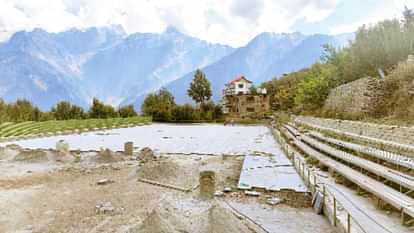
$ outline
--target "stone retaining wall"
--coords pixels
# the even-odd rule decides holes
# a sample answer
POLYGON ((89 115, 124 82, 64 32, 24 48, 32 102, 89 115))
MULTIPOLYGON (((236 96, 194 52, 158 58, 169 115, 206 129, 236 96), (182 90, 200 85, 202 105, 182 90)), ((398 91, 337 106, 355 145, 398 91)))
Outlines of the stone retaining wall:
POLYGON ((331 91, 324 105, 324 111, 329 113, 331 115, 345 115, 355 117, 368 116, 372 116, 382 112, 383 101, 386 93, 384 87, 383 81, 376 78, 366 77, 338 87, 331 91))
POLYGON ((308 123, 313 124, 346 132, 379 139, 384 140, 395 142, 401 144, 414 145, 414 127, 405 127, 388 125, 384 125, 368 123, 364 122, 343 120, 308 117, 301 116, 296 118, 308 123))
POLYGON ((281 191, 277 192, 278 197, 284 200, 285 204, 295 208, 310 208, 312 205, 312 197, 311 193, 304 192, 296 192, 293 190, 279 190, 281 191))

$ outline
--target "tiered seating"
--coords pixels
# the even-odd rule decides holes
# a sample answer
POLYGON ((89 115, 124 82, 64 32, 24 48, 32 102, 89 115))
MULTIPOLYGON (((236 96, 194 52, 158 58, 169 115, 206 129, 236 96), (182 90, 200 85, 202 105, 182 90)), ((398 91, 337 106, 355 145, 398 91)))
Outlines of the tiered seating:
MULTIPOLYGON (((284 125, 285 131, 292 144, 306 154, 318 160, 318 161, 357 185, 399 210, 404 214, 414 217, 414 200, 411 196, 414 190, 414 178, 410 173, 401 171, 385 166, 381 163, 377 163, 375 159, 368 159, 362 156, 355 155, 359 153, 388 162, 395 165, 402 166, 408 170, 414 167, 412 157, 391 152, 371 146, 363 145, 349 142, 324 135, 318 132, 310 131, 299 131, 294 125, 284 125), (376 179, 373 177, 379 177, 392 182, 391 184, 376 179), (399 185, 401 189, 396 189, 393 183, 399 185), (360 170, 365 170, 365 173, 360 170)), ((327 129, 321 126, 316 126, 301 120, 298 124, 308 128, 317 129, 325 132, 327 129)), ((340 134, 351 134, 335 129, 328 129, 331 133, 334 132, 340 134)), ((409 147, 412 145, 401 145, 409 147)), ((386 141, 386 143, 395 143, 386 141)))

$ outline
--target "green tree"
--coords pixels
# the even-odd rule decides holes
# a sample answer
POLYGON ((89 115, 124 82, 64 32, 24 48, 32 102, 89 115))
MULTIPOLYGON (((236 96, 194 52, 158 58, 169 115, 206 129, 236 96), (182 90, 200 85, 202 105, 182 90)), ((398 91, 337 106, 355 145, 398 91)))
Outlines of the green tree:
POLYGON ((51 112, 42 112, 41 116, 39 120, 40 121, 46 121, 55 120, 55 117, 53 113, 51 112))
POLYGON ((62 101, 58 103, 53 107, 52 106, 51 112, 54 116, 54 119, 59 120, 81 119, 85 119, 85 114, 83 109, 80 107, 70 103, 71 102, 66 101, 62 101))
POLYGON ((268 95, 270 98, 270 103, 273 109, 277 111, 291 111, 295 106, 295 99, 297 86, 300 81, 304 79, 307 75, 307 69, 291 73, 292 74, 287 74, 282 77, 278 78, 277 77, 266 83, 262 84, 262 88, 266 88, 268 95))
POLYGON ((387 20, 380 22, 375 25, 370 27, 364 26, 358 29, 355 40, 347 50, 346 48, 347 54, 343 63, 344 76, 343 77, 346 82, 353 81, 367 76, 376 77, 379 69, 383 70, 386 74, 395 67, 398 62, 405 60, 409 54, 413 53, 411 39, 407 37, 408 33, 404 31, 402 26, 399 20, 395 19, 393 20, 387 20))
POLYGON ((11 121, 18 122, 29 121, 33 121, 36 119, 35 108, 30 101, 24 100, 17 100, 17 101, 9 106, 8 110, 8 114, 11 121))
POLYGON ((167 89, 163 88, 161 88, 158 92, 149 94, 145 99, 141 107, 142 112, 147 116, 152 116, 153 119, 157 121, 171 121, 173 117, 172 112, 175 106, 176 106, 175 101, 173 96, 167 89))
POLYGON ((197 120, 195 114, 195 110, 193 106, 189 104, 186 104, 182 105, 178 105, 174 107, 172 111, 173 119, 175 121, 192 121, 197 120))
POLYGON ((295 104, 302 110, 308 111, 312 111, 318 109, 322 107, 331 89, 337 86, 337 71, 335 66, 328 64, 319 64, 317 63, 310 68, 307 72, 307 77, 298 83, 295 99, 295 104))
POLYGON ((119 116, 123 118, 125 118, 137 116, 137 114, 135 110, 133 105, 129 105, 121 107, 118 110, 119 116))
POLYGON ((194 75, 194 77, 187 92, 188 96, 189 96, 197 103, 202 103, 206 101, 211 100, 210 99, 212 95, 211 85, 206 76, 201 70, 197 69, 194 75))
POLYGON ((74 105, 72 105, 70 112, 70 119, 85 119, 86 117, 84 110, 84 109, 78 106, 74 105))
POLYGON ((105 105, 100 101, 96 98, 93 98, 92 105, 90 109, 89 110, 89 118, 99 119, 100 118, 106 118, 105 107, 105 105))
POLYGON ((199 107, 200 107, 200 117, 203 119, 201 120, 206 120, 210 121, 215 119, 215 106, 214 102, 210 101, 206 101, 206 102, 201 103, 199 107))
POLYGON ((96 98, 94 98, 92 104, 92 105, 89 111, 89 118, 99 119, 112 118, 116 117, 119 115, 118 114, 113 107, 109 105, 105 105, 104 103, 100 101, 96 98))
POLYGON ((51 111, 54 115, 56 120, 66 120, 71 119, 71 114, 72 104, 66 101, 61 101, 63 102, 59 102, 55 107, 53 107, 51 111))
POLYGON ((10 121, 10 119, 8 113, 8 108, 9 108, 8 104, 4 102, 4 100, 0 98, 0 124, 6 122, 10 121))
POLYGON ((257 94, 257 88, 253 85, 252 85, 249 90, 250 92, 250 94, 255 95, 257 94))

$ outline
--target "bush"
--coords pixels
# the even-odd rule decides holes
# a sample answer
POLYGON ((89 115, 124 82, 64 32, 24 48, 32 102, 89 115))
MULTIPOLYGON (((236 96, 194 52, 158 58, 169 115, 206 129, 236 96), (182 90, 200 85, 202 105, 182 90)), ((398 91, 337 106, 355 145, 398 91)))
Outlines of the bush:
POLYGON ((268 94, 270 98, 270 103, 273 110, 278 111, 283 111, 292 110, 295 105, 295 98, 297 85, 301 80, 305 78, 306 74, 306 69, 301 71, 295 72, 290 74, 286 74, 286 75, 280 78, 273 78, 272 80, 261 85, 262 88, 266 88, 268 94))
POLYGON ((92 105, 89 111, 89 118, 99 119, 114 118, 118 117, 118 114, 113 107, 109 105, 105 105, 104 103, 100 101, 96 98, 94 98, 93 101, 92 105))
POLYGON ((52 108, 51 112, 53 113, 55 119, 58 120, 80 119, 84 119, 85 115, 84 111, 81 107, 74 105, 69 102, 65 101, 63 101, 56 104, 56 106, 52 108))
POLYGON ((193 121, 195 118, 195 110, 193 106, 189 104, 184 104, 186 105, 178 105, 174 107, 172 113, 174 122, 175 121, 193 121))
POLYGON ((200 111, 201 119, 204 120, 210 121, 215 119, 215 104, 213 102, 209 101, 210 102, 205 102, 200 104, 200 111))
POLYGON ((132 105, 126 105, 128 106, 121 107, 118 109, 118 113, 121 118, 125 118, 138 116, 137 115, 137 114, 135 110, 134 111, 134 106, 132 105))
POLYGON ((175 104, 174 98, 168 90, 162 88, 159 92, 150 94, 145 98, 142 108, 143 113, 147 116, 152 116, 153 120, 157 121, 172 122, 187 122, 208 121, 212 121, 223 118, 223 114, 220 105, 216 105, 211 101, 207 101, 200 103, 198 107, 195 107, 190 104, 179 105, 175 104))
POLYGON ((172 112, 173 117, 173 121, 178 121, 176 122, 183 121, 191 122, 204 121, 213 121, 222 119, 223 115, 222 110, 220 105, 217 105, 212 102, 207 102, 203 103, 197 108, 196 108, 189 104, 175 106, 175 107, 172 112))
POLYGON ((335 66, 328 64, 314 64, 307 72, 307 77, 300 81, 297 87, 295 99, 295 103, 300 110, 305 111, 314 111, 319 109, 323 106, 325 101, 328 96, 331 89, 337 86, 338 83, 337 78, 337 71, 335 66))
POLYGON ((289 122, 291 122, 291 119, 289 114, 285 112, 278 112, 274 114, 276 122, 276 125, 277 123, 278 127, 280 127, 289 122))
POLYGON ((158 121, 170 121, 174 118, 172 113, 174 108, 176 107, 175 100, 171 93, 167 89, 163 88, 158 91, 159 92, 149 94, 145 99, 143 104, 141 108, 143 113, 147 116, 151 116, 153 120, 158 121))

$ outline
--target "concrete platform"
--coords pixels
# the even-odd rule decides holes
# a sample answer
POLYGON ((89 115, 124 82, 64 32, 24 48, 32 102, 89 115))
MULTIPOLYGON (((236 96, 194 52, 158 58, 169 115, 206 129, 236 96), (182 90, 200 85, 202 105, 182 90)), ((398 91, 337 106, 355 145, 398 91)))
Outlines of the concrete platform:
POLYGON ((283 189, 289 189, 298 192, 307 192, 308 190, 301 178, 297 173, 294 167, 289 160, 285 159, 280 160, 278 157, 285 155, 259 156, 253 155, 249 155, 245 157, 239 180, 238 188, 241 189, 248 190, 256 188, 264 189, 270 191, 279 191, 283 189))

